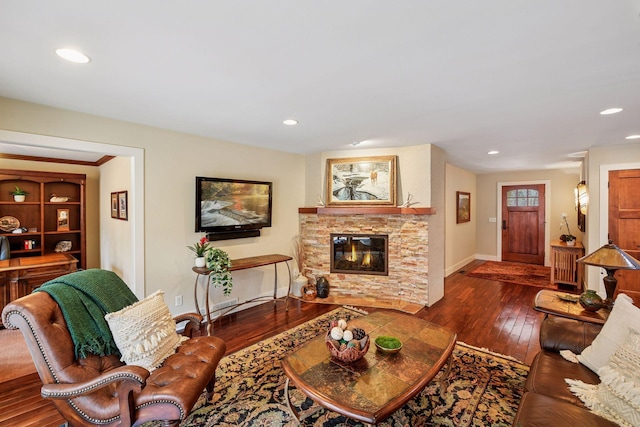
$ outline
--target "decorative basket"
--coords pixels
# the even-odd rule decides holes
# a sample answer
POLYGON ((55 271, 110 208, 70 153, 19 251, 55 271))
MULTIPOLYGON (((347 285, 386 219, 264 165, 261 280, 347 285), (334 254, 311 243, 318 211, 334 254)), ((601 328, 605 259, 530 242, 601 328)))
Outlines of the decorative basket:
POLYGON ((315 286, 316 285, 308 284, 302 287, 302 296, 304 300, 311 300, 315 299, 317 294, 315 286))
POLYGON ((365 345, 363 349, 360 349, 360 346, 354 347, 348 347, 342 350, 337 349, 332 342, 331 335, 330 336, 331 328, 327 332, 325 339, 326 345, 331 355, 335 358, 343 362, 348 363, 354 362, 362 358, 366 354, 369 349, 370 344, 370 340, 368 335, 366 335, 367 340, 365 345))

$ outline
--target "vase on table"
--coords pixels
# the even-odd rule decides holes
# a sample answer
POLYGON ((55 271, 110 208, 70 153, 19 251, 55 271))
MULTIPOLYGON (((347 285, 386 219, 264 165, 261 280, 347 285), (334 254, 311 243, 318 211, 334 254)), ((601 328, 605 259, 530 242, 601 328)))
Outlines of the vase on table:
POLYGON ((201 268, 205 267, 206 263, 205 258, 204 256, 200 257, 196 257, 194 261, 195 267, 201 268))
POLYGON ((302 290, 304 286, 308 283, 308 279, 303 275, 299 272, 298 274, 293 280, 292 294, 297 297, 302 297, 302 290))
POLYGON ((595 290, 589 289, 580 295, 579 302, 584 309, 588 311, 594 312, 598 310, 603 307, 604 303, 602 298, 597 294, 595 290))

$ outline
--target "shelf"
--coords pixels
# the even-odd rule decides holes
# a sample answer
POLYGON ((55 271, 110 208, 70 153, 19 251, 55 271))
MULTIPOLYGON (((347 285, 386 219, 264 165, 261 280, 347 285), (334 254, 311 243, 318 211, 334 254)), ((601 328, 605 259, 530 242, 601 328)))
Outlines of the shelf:
POLYGON ((357 206, 355 207, 307 207, 299 208, 299 214, 312 214, 335 215, 435 215, 435 208, 429 207, 383 207, 357 206))

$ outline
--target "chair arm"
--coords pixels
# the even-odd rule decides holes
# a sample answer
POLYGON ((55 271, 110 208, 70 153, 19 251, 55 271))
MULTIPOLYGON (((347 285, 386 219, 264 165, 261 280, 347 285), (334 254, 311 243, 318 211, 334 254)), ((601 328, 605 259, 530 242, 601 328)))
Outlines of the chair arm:
POLYGON ((181 335, 191 338, 202 335, 202 324, 203 318, 200 314, 196 313, 186 313, 175 316, 174 320, 176 324, 185 321, 187 322, 181 335))
POLYGON ((595 338, 601 330, 602 325, 595 324, 572 319, 555 316, 548 316, 543 322, 540 329, 540 344, 542 349, 557 352, 561 350, 570 350, 579 355, 595 338))
POLYGON ((140 392, 146 384, 146 379, 151 375, 149 371, 139 366, 131 365, 125 365, 109 371, 89 381, 79 383, 55 384, 44 384, 41 389, 41 394, 43 398, 54 399, 67 399, 91 393, 98 389, 102 388, 113 383, 119 383, 117 386, 117 393, 119 401, 120 415, 122 425, 131 425, 134 419, 134 415, 135 407, 133 399, 133 392, 140 392))

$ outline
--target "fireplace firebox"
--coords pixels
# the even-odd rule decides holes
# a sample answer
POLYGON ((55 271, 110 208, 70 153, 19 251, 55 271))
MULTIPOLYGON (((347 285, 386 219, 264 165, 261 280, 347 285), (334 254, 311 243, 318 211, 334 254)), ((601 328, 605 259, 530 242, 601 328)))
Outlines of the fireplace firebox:
POLYGON ((331 273, 355 274, 388 275, 388 235, 352 234, 338 234, 332 233, 330 237, 331 239, 331 252, 330 263, 331 273))

